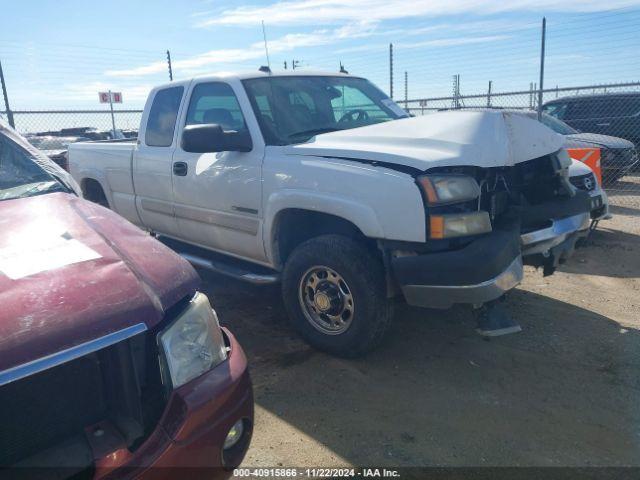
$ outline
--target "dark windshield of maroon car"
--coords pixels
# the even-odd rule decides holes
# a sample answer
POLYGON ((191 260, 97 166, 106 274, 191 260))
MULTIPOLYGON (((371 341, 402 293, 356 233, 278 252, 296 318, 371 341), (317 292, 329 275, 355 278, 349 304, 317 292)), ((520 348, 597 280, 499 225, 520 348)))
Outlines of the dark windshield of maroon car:
POLYGON ((28 151, 22 148, 5 135, 0 134, 0 200, 6 200, 36 195, 58 191, 68 191, 61 183, 34 162, 28 151))

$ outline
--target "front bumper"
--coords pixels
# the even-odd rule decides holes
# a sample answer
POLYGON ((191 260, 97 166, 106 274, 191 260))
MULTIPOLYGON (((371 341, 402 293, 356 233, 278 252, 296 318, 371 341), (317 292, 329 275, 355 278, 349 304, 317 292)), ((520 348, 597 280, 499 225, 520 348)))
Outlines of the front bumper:
POLYGON ((459 250, 439 252, 417 255, 407 255, 391 258, 391 265, 395 278, 408 304, 415 306, 446 309, 456 304, 481 304, 497 299, 519 284, 523 277, 523 263, 544 267, 545 274, 551 274, 556 266, 571 255, 578 239, 588 234, 591 219, 590 212, 586 211, 549 221, 547 226, 522 233, 518 224, 505 229, 497 230, 472 242, 459 250))
POLYGON ((571 236, 580 236, 587 233, 590 223, 590 212, 586 212, 556 220, 552 220, 550 226, 545 228, 521 234, 522 254, 525 256, 536 254, 543 254, 549 251, 556 246, 561 244, 571 236))
POLYGON ((480 283, 469 285, 405 285, 401 287, 407 303, 411 305, 432 308, 448 308, 456 304, 482 304, 500 297, 519 284, 523 277, 523 267, 522 258, 518 255, 505 270, 495 277, 480 283))
POLYGON ((523 268, 519 238, 519 228, 515 225, 509 228, 495 231, 474 241, 458 250, 392 258, 391 263, 396 280, 399 285, 408 304, 416 306, 435 308, 448 308, 455 304, 481 304, 498 298, 516 286, 523 279, 523 268))
POLYGON ((591 206, 591 221, 597 221, 611 218, 608 197, 605 191, 600 188, 598 188, 590 193, 592 205, 591 206))
POLYGON ((235 337, 225 329, 231 348, 227 360, 206 373, 173 391, 159 425, 146 441, 132 454, 128 450, 114 452, 96 463, 94 479, 161 479, 184 478, 222 479, 231 476, 230 467, 238 466, 244 456, 251 440, 254 413, 252 388, 245 355, 235 337), (245 432, 236 446, 223 453, 224 440, 231 427, 240 419, 244 420, 245 432))

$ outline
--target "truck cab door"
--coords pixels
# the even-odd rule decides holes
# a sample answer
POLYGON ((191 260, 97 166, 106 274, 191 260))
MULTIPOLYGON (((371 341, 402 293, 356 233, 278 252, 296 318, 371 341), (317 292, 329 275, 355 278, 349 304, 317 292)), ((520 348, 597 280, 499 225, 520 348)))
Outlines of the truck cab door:
POLYGON ((144 226, 156 232, 174 236, 178 230, 173 204, 173 186, 172 159, 176 143, 176 125, 185 88, 184 86, 174 86, 156 90, 149 97, 142 123, 146 127, 140 133, 137 147, 134 153, 132 168, 137 210, 144 226))
POLYGON ((198 124, 219 124, 224 130, 247 131, 251 133, 253 148, 248 152, 193 153, 184 151, 178 141, 173 156, 173 192, 175 213, 179 230, 178 238, 190 243, 250 260, 265 261, 265 254, 262 239, 261 172, 264 153, 264 143, 247 97, 239 80, 229 82, 219 81, 193 82, 188 91, 180 122, 180 132, 186 126, 198 124))

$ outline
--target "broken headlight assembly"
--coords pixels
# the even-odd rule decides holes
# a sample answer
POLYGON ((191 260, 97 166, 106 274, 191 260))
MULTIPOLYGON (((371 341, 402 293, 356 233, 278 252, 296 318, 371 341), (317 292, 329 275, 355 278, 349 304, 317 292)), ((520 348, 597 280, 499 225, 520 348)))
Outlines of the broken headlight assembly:
POLYGON ((436 206, 462 202, 478 198, 480 194, 480 187, 475 179, 466 175, 426 175, 418 178, 417 180, 423 191, 430 206, 436 206))
POLYGON ((159 334, 159 343, 162 349, 173 388, 181 386, 226 360, 227 356, 225 343, 222 332, 219 326, 217 317, 205 295, 199 292, 191 300, 185 311, 167 328, 159 334))
POLYGON ((419 177, 417 181, 423 192, 427 203, 431 210, 429 214, 429 235, 431 239, 442 239, 482 234, 492 231, 491 221, 487 211, 471 211, 459 213, 441 212, 445 209, 439 207, 450 206, 476 200, 480 196, 481 190, 477 182, 473 177, 466 175, 439 175, 426 175, 419 177))

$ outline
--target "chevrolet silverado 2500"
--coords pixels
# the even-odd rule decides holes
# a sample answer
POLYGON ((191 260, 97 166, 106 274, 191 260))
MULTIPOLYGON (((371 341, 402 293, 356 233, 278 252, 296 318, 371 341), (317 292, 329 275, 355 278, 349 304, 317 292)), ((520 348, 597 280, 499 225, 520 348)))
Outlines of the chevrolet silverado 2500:
POLYGON ((446 308, 454 304, 480 305, 497 299, 521 282, 524 258, 551 273, 559 261, 571 253, 578 234, 589 226, 589 194, 573 187, 568 180, 569 157, 562 147, 564 139, 533 119, 501 112, 445 112, 412 119, 381 91, 365 79, 342 74, 274 74, 263 72, 248 75, 216 76, 169 83, 152 90, 145 106, 137 142, 78 143, 70 145, 70 169, 87 198, 110 207, 134 223, 157 234, 193 263, 254 282, 281 281, 285 305, 293 325, 312 345, 339 355, 357 356, 381 342, 391 317, 392 299, 400 295, 415 306, 446 308))
POLYGON ((198 291, 199 280, 193 268, 185 260, 113 212, 78 197, 72 177, 0 121, 0 337, 0 479, 123 479, 199 478, 225 478, 231 475, 229 468, 239 464, 250 442, 253 418, 253 399, 246 358, 234 335, 220 328, 206 296, 198 291))

